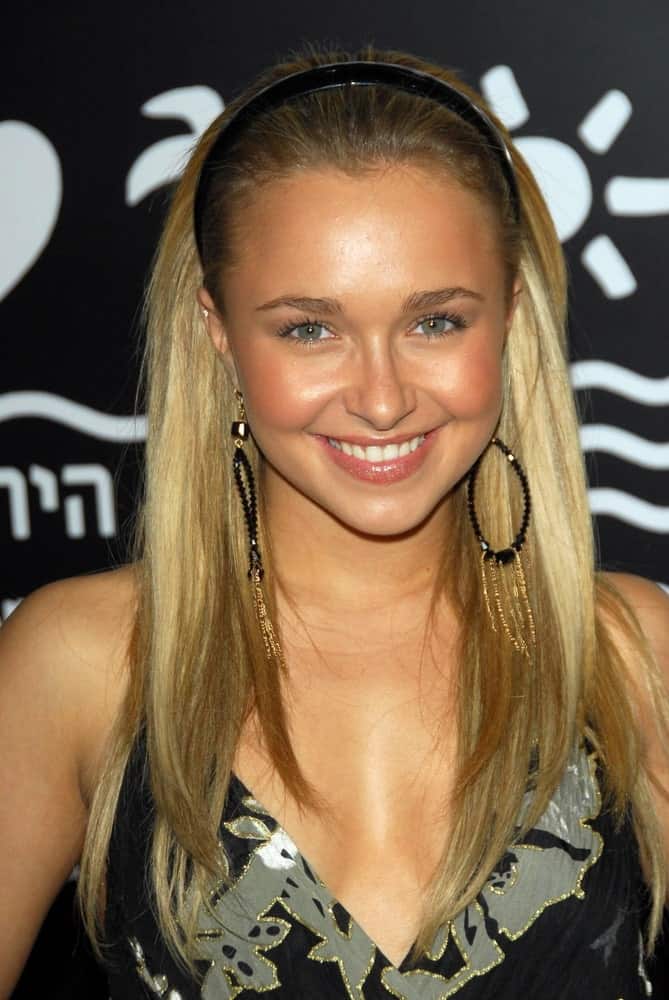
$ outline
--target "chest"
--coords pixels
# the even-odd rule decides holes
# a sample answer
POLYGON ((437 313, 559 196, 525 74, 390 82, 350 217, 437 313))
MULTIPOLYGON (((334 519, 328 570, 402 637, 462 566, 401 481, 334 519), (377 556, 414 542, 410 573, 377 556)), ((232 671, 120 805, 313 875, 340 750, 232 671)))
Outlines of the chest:
MULTIPOLYGON (((586 995, 594 1000, 648 995, 639 946, 641 882, 630 828, 618 829, 605 813, 600 814, 601 799, 591 760, 582 752, 570 764, 543 817, 502 855, 477 899, 438 932, 429 956, 415 973, 402 961, 413 940, 409 919, 401 920, 412 895, 378 891, 382 904, 364 911, 366 892, 359 893, 358 912, 338 897, 308 853, 313 845, 299 844, 234 775, 222 820, 221 837, 232 866, 230 890, 213 894, 214 915, 203 908, 198 920, 198 953, 208 967, 202 993, 184 981, 158 946, 159 936, 141 892, 146 865, 142 847, 136 860, 133 853, 137 832, 147 829, 131 800, 122 815, 130 837, 112 853, 111 897, 124 905, 123 940, 133 947, 132 977, 158 974, 185 997, 225 997, 235 995, 243 981, 251 996, 266 992, 280 1000, 316 996, 343 999, 355 995, 394 996, 410 1000, 456 994, 470 983, 477 998, 541 996, 549 1000, 586 995)), ((115 998, 139 995, 121 988, 110 991, 115 998)), ((131 780, 128 787, 135 796, 139 782, 131 780)), ((413 826, 419 831, 422 817, 417 817, 413 826)))
POLYGON ((375 622, 366 631, 362 622, 330 623, 310 636, 315 644, 286 642, 288 673, 283 692, 292 748, 302 772, 322 805, 318 810, 305 809, 288 794, 263 747, 263 737, 255 719, 249 719, 239 744, 234 770, 265 809, 278 822, 330 892, 393 962, 402 959, 412 944, 421 921, 427 888, 443 852, 448 834, 449 801, 455 772, 455 716, 450 680, 453 673, 451 643, 436 634, 428 645, 426 627, 401 630, 397 622, 375 622))
POLYGON ((323 806, 318 811, 301 808, 288 793, 257 743, 248 733, 239 748, 234 769, 245 786, 290 839, 328 891, 392 962, 398 964, 412 945, 421 921, 427 888, 438 865, 448 836, 449 798, 452 789, 454 766, 453 739, 442 733, 439 740, 417 706, 406 701, 369 698, 356 714, 344 700, 337 708, 331 699, 328 712, 291 717, 291 734, 297 759, 323 806))

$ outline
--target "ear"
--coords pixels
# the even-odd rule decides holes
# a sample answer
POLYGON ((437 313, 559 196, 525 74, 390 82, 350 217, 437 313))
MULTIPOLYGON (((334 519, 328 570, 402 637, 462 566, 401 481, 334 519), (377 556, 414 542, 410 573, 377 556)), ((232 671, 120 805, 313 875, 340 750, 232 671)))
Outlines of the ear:
POLYGON ((233 381, 238 382, 236 370, 224 322, 209 292, 203 287, 197 291, 197 299, 201 310, 208 335, 233 381))

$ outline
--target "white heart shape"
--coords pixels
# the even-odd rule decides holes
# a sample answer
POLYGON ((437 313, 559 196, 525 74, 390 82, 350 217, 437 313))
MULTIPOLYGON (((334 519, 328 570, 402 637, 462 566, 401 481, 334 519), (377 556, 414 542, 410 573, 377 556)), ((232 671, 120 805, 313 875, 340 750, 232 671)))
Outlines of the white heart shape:
POLYGON ((59 157, 53 145, 42 132, 25 122, 8 120, 0 123, 0 162, 2 166, 2 184, 0 188, 0 299, 4 298, 18 283, 34 264, 49 241, 59 214, 62 197, 62 173, 59 157))

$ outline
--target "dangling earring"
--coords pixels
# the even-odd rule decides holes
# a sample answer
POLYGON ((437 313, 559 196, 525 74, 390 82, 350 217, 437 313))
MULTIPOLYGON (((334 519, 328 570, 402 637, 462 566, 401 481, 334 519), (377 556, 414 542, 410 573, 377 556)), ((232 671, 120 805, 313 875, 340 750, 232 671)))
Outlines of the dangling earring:
POLYGON ((532 648, 536 642, 535 624, 528 594, 527 585, 520 554, 525 540, 530 517, 531 503, 527 477, 519 461, 507 446, 494 436, 491 441, 505 456, 519 480, 523 495, 523 512, 520 528, 510 547, 494 551, 482 533, 475 509, 475 485, 482 457, 475 463, 469 474, 467 484, 467 504, 470 520, 482 551, 481 568, 484 599, 493 630, 497 633, 499 624, 516 650, 530 658, 532 648), (511 565, 513 605, 505 612, 500 591, 500 576, 506 565, 511 565))
POLYGON ((253 471, 244 449, 244 443, 249 437, 249 430, 242 393, 238 390, 234 390, 239 409, 238 419, 232 422, 231 433, 234 439, 233 474, 240 498, 246 524, 249 542, 249 565, 248 576, 251 581, 254 606, 268 659, 276 658, 281 667, 285 666, 283 652, 268 613, 262 588, 262 581, 264 574, 257 535, 257 499, 253 471))

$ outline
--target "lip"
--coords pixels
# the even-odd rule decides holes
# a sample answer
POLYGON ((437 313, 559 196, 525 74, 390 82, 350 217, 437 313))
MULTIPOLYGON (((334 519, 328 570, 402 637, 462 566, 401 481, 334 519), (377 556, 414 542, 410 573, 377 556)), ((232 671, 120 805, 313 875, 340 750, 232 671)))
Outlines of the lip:
MULTIPOLYGON (((327 437, 315 435, 328 457, 339 467, 358 480, 382 484, 387 484, 400 481, 413 475, 422 465, 430 451, 437 434, 437 429, 425 433, 425 438, 422 444, 407 456, 376 462, 371 462, 348 455, 329 444, 327 437)), ((341 440, 364 447, 376 445, 400 444, 419 435, 399 435, 392 438, 374 439, 353 436, 342 438, 333 437, 334 440, 341 440)))
POLYGON ((375 438, 352 435, 340 438, 335 435, 329 435, 333 440, 342 441, 363 447, 372 446, 382 446, 393 444, 399 445, 416 437, 423 436, 427 439, 428 435, 435 432, 416 431, 410 434, 396 435, 391 437, 375 438))

